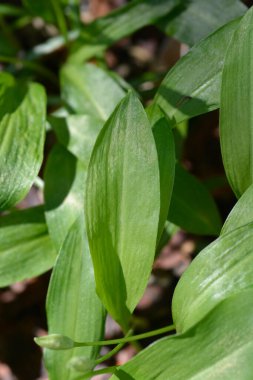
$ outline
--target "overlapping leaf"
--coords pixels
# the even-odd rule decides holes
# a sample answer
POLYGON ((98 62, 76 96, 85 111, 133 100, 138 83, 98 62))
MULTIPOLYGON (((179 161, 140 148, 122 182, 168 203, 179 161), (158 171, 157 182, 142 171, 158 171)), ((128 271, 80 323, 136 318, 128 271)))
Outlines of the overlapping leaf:
POLYGON ((174 185, 171 203, 168 215, 168 220, 179 226, 189 232, 204 235, 218 235, 221 228, 221 219, 216 205, 212 197, 203 184, 179 165, 177 163, 176 168, 174 185))
POLYGON ((169 17, 165 17, 164 20, 159 20, 158 27, 161 27, 168 34, 191 46, 198 42, 198 41, 228 22, 242 15, 246 12, 247 8, 240 0, 213 0, 211 1, 195 0, 190 1, 182 2, 169 17))
POLYGON ((98 138, 93 151, 88 172, 86 202, 87 232, 94 266, 97 289, 99 295, 107 309, 116 320, 126 329, 130 315, 142 295, 147 283, 154 258, 159 218, 160 194, 158 160, 152 131, 144 110, 137 97, 130 93, 118 106, 102 130, 98 138))
POLYGON ((252 354, 253 356, 253 332, 252 328, 253 320, 253 290, 249 289, 229 298, 222 302, 195 326, 183 334, 173 337, 165 338, 157 342, 140 353, 130 361, 118 369, 111 379, 130 380, 162 380, 166 379, 175 380, 251 380, 253 369, 252 354))
POLYGON ((235 31, 239 24, 239 20, 235 20, 220 29, 193 47, 189 53, 180 59, 176 65, 170 70, 160 86, 154 100, 173 121, 176 124, 188 118, 208 112, 220 107, 220 102, 221 76, 225 57, 226 49, 235 31))
POLYGON ((184 331, 195 324, 200 320, 214 307, 222 300, 250 286, 253 286, 253 268, 251 264, 253 256, 253 224, 251 223, 223 235, 203 250, 194 260, 181 278, 175 290, 172 306, 174 320, 178 331, 184 331))
POLYGON ((221 141, 221 146, 224 166, 230 185, 238 198, 252 183, 253 179, 253 115, 251 109, 251 103, 253 95, 253 80, 251 74, 253 68, 252 59, 253 27, 253 8, 251 8, 243 18, 239 25, 229 46, 226 57, 222 78, 221 107, 220 123, 221 141))
POLYGON ((63 67, 61 73, 61 90, 63 99, 71 108, 75 113, 87 115, 106 121, 116 106, 123 97, 125 93, 121 87, 106 72, 92 64, 68 64, 63 67))
POLYGON ((46 271, 52 267, 56 258, 56 252, 49 237, 45 220, 43 207, 38 207, 25 210, 13 212, 0 218, 0 286, 3 287, 22 280, 36 276, 46 271))
MULTIPOLYGON (((49 333, 59 333, 68 336, 77 341, 89 341, 98 340, 103 337, 103 330, 105 314, 102 305, 95 292, 95 283, 90 254, 84 226, 84 217, 82 214, 74 223, 69 231, 59 254, 50 282, 47 299, 47 313, 49 329, 49 333)), ((73 380, 78 378, 82 375, 69 367, 69 361, 75 356, 84 356, 90 358, 96 358, 98 351, 97 347, 84 347, 60 352, 47 350, 45 356, 47 368, 49 372, 50 380, 73 380)))
POLYGON ((42 162, 45 133, 45 123, 46 101, 45 93, 43 88, 40 84, 31 83, 27 85, 23 83, 15 83, 14 79, 8 74, 0 73, 0 186, 1 190, 0 195, 0 209, 5 209, 9 208, 25 197, 37 175, 42 162))

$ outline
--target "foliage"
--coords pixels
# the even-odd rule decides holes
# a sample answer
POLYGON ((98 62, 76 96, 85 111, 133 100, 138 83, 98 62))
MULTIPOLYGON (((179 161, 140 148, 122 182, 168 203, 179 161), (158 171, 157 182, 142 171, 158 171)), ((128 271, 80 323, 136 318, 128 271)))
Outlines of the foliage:
MULTIPOLYGON (((252 164, 253 140, 251 61, 253 12, 237 0, 222 0, 214 2, 169 0, 134 0, 119 9, 84 26, 80 21, 80 5, 78 0, 24 0, 20 6, 0 5, 0 17, 8 27, 0 31, 0 41, 8 38, 12 49, 6 44, 0 47, 0 59, 4 68, 0 73, 0 209, 4 213, 0 220, 0 285, 5 286, 42 273, 53 267, 47 298, 47 315, 50 337, 36 341, 45 347, 45 363, 51 380, 74 380, 90 377, 97 373, 113 372, 112 379, 132 380, 179 379, 250 379, 252 375, 252 293, 253 277, 252 264, 252 164), (161 244, 167 222, 171 222, 191 233, 214 236, 216 240, 202 250, 179 281, 174 294, 172 308, 176 334, 162 339, 139 353, 125 365, 92 372, 93 368, 121 348, 123 343, 134 340, 133 334, 132 315, 147 286, 157 249, 161 244), (156 24, 166 33, 194 47, 167 73, 158 87, 151 105, 145 109, 136 90, 106 67, 105 50, 144 26, 156 24), (180 122, 216 109, 220 109, 221 148, 226 175, 235 195, 240 198, 223 226, 216 204, 204 185, 180 165, 173 131, 180 130, 180 122), (17 54, 16 28, 38 16, 58 29, 59 35, 27 50, 24 45, 22 58, 17 54), (104 325, 107 311, 119 323, 126 337, 118 341, 119 345, 108 355, 99 358, 99 346, 103 345, 104 325), (42 182, 39 176, 43 177, 44 205, 25 210, 15 210, 16 206, 28 193, 32 185, 42 182), (59 75, 46 65, 47 58, 61 47, 65 50, 65 61, 58 62, 59 75), (55 138, 47 158, 43 152, 50 135, 55 138), (196 16, 204 15, 205 19, 196 30, 196 16)), ((154 335, 159 332, 144 333, 140 338, 154 335)), ((162 332, 169 332, 174 327, 168 326, 162 332)))

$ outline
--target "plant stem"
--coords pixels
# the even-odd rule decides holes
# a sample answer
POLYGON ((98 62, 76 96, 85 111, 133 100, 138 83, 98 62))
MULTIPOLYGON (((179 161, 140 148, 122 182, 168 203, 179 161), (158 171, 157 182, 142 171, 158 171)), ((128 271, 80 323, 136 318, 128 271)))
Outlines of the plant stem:
POLYGON ((82 375, 82 379, 87 379, 101 374, 112 373, 117 369, 117 366, 110 366, 112 367, 101 368, 103 369, 88 372, 82 375))
MULTIPOLYGON (((102 356, 95 361, 96 365, 101 363, 109 359, 113 356, 118 352, 122 349, 121 348, 127 343, 122 342, 124 343, 120 343, 113 349, 108 353, 103 356, 102 356)), ((129 337, 133 334, 133 330, 131 328, 126 335, 125 337, 129 337)))
POLYGON ((157 329, 146 333, 140 334, 133 336, 126 337, 118 339, 90 342, 74 342, 74 346, 76 347, 91 346, 97 346, 112 345, 116 344, 132 342, 138 340, 143 339, 154 336, 169 332, 175 330, 175 326, 174 325, 170 325, 163 328, 157 329))
POLYGON ((59 29, 61 33, 64 37, 66 44, 68 43, 68 34, 67 27, 64 15, 62 11, 61 6, 59 2, 59 0, 51 0, 51 3, 54 10, 55 15, 59 29))

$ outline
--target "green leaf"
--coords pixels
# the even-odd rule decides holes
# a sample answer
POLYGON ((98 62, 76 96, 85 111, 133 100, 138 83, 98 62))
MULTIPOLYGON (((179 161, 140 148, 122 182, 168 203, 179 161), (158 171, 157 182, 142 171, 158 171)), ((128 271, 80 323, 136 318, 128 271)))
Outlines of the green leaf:
POLYGON ((33 15, 42 17, 44 19, 48 22, 52 22, 54 23, 56 21, 55 18, 54 10, 52 2, 55 1, 59 1, 57 0, 35 0, 37 1, 31 0, 22 0, 22 1, 24 5, 33 15))
POLYGON ((159 107, 152 107, 148 112, 149 117, 152 127, 152 131, 154 136, 158 158, 159 167, 160 185, 160 214, 159 221, 158 234, 157 241, 159 242, 166 222, 170 204, 173 188, 174 183, 175 167, 175 150, 173 134, 171 129, 169 120, 165 116, 159 107))
POLYGON ((103 121, 99 119, 92 116, 86 115, 71 115, 65 118, 51 117, 49 121, 54 130, 59 141, 65 147, 74 155, 85 164, 88 165, 91 153, 93 147, 97 137, 103 125, 103 121))
POLYGON ((160 27, 168 34, 191 46, 193 45, 228 22, 242 15, 246 12, 247 8, 243 3, 237 0, 214 0, 210 1, 196 0, 192 0, 183 4, 179 5, 169 17, 165 17, 164 20, 159 20, 158 27, 160 27))
POLYGON ((221 228, 221 219, 216 205, 211 195, 205 187, 199 180, 184 169, 184 168, 177 164, 176 166, 174 186, 172 196, 171 203, 168 215, 168 220, 189 232, 202 235, 218 235, 221 228))
POLYGON ((82 162, 78 160, 62 146, 56 144, 49 155, 45 171, 45 202, 46 218, 50 235, 58 251, 59 250, 71 226, 79 216, 83 213, 84 203, 85 182, 86 174, 85 166, 82 162))
POLYGON ((141 380, 162 380, 166 379, 173 380, 250 380, 253 372, 253 364, 252 360, 253 350, 253 332, 252 328, 253 320, 253 290, 249 289, 234 296, 229 298, 221 303, 210 313, 194 327, 183 334, 177 336, 165 338, 160 340, 143 351, 127 363, 119 368, 110 380, 132 380, 136 379, 141 380))
POLYGON ((86 201, 87 231, 94 268, 98 294, 107 309, 126 331, 129 317, 142 295, 147 284, 154 258, 159 217, 160 199, 159 170, 155 144, 150 125, 143 108, 137 97, 130 93, 120 103, 100 133, 93 151, 88 171, 86 201))
POLYGON ((106 121, 116 106, 125 94, 123 90, 106 72, 92 64, 84 64, 80 65, 68 64, 62 68, 61 75, 61 84, 62 98, 71 108, 75 113, 88 115, 104 121, 106 121))
POLYGON ((56 252, 48 235, 47 228, 44 217, 44 211, 43 207, 36 207, 20 211, 16 211, 0 218, 0 286, 3 287, 22 280, 33 277, 45 272, 53 266, 56 258, 56 252))
POLYGON ((245 192, 237 202, 236 204, 228 216, 222 228, 221 233, 222 234, 232 231, 237 228, 247 224, 253 222, 253 185, 251 185, 245 192))
POLYGON ((42 162, 45 133, 45 123, 46 101, 45 93, 43 88, 40 84, 31 83, 27 85, 23 83, 15 83, 11 76, 0 72, 0 175, 0 209, 7 209, 14 205, 25 197, 38 173, 42 162))
POLYGON ((253 95, 253 81, 251 74, 253 67, 251 56, 251 48, 253 41, 253 25, 253 7, 246 14, 240 23, 229 46, 226 57, 222 79, 220 122, 221 147, 224 166, 228 180, 236 196, 240 197, 247 188, 252 184, 253 178, 252 172, 253 164, 253 116, 251 112, 251 99, 253 95))
POLYGON ((106 16, 96 20, 86 27, 75 45, 74 50, 70 58, 71 61, 78 62, 80 63, 103 51, 109 46, 113 44, 117 41, 131 34, 144 26, 154 23, 156 20, 172 11, 180 2, 180 0, 134 0, 127 4, 112 12, 106 16))
POLYGON ((175 66, 170 70, 161 84, 155 97, 154 103, 159 105, 168 116, 168 117, 174 121, 174 125, 184 120, 210 111, 219 108, 220 104, 220 99, 221 77, 225 57, 226 49, 239 23, 239 20, 235 20, 226 25, 193 47, 188 54, 181 58, 175 66))
POLYGON ((251 223, 223 235, 210 245, 203 250, 194 260, 181 278, 177 286, 174 294, 172 306, 173 312, 173 317, 178 331, 184 331, 195 324, 200 320, 213 308, 222 300, 250 286, 253 286, 253 269, 252 265, 253 253, 252 247, 253 243, 253 224, 251 223))
MULTIPOLYGON (((100 301, 96 295, 94 275, 85 230, 83 215, 78 218, 69 231, 61 249, 51 277, 47 300, 47 313, 49 329, 49 333, 57 333, 66 335, 77 341, 96 341, 102 339, 104 326, 105 313, 100 301)), ((49 375, 51 380, 73 380, 79 378, 81 374, 71 369, 68 365, 69 361, 74 357, 79 356, 84 356, 90 358, 96 358, 99 347, 82 347, 64 351, 58 351, 46 350, 45 360, 49 375)))
POLYGON ((3 16, 21 16, 25 13, 23 8, 7 4, 0 4, 0 15, 3 16))

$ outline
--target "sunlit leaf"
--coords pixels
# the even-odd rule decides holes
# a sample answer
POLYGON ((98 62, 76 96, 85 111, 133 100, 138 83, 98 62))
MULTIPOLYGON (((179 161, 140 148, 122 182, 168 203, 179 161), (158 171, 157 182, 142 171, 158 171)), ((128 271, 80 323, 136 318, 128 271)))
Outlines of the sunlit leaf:
POLYGON ((252 184, 253 178, 252 172, 253 166, 253 147, 252 143, 253 121, 253 116, 251 110, 251 101, 253 94, 253 81, 251 73, 253 67, 251 53, 253 38, 253 7, 246 14, 240 23, 229 46, 226 57, 222 79, 221 106, 220 119, 221 148, 224 166, 228 180, 235 194, 238 198, 252 184))
POLYGON ((183 334, 176 336, 162 339, 151 346, 144 350, 126 364, 121 366, 111 378, 111 380, 131 380, 135 379, 142 380, 204 380, 250 380, 253 372, 253 364, 252 360, 253 350, 253 332, 252 328, 253 320, 253 290, 249 289, 229 298, 222 302, 195 326, 183 334))
POLYGON ((37 175, 42 162, 45 133, 45 123, 46 101, 45 92, 42 86, 35 83, 31 83, 27 85, 24 83, 16 83, 10 75, 4 73, 0 73, 0 186, 1 190, 0 195, 0 209, 8 209, 26 196, 31 187, 33 182, 37 175))
POLYGON ((176 124, 188 118, 208 112, 215 109, 219 108, 220 103, 221 76, 223 68, 226 50, 235 30, 238 26, 240 20, 235 20, 220 29, 193 47, 188 54, 181 58, 175 66, 170 70, 161 84, 155 97, 154 102, 159 105, 168 116, 176 124))
MULTIPOLYGON (((221 301, 233 294, 253 285, 253 268, 251 264, 253 259, 253 224, 252 223, 236 229, 229 233, 223 235, 203 250, 193 261, 181 278, 175 290, 172 307, 173 311, 173 317, 178 331, 184 331, 195 324, 205 316, 213 308, 221 301)), ((227 324, 224 320, 223 327, 227 324)))
POLYGON ((44 212, 44 207, 36 207, 25 210, 13 212, 0 218, 0 286, 3 287, 22 280, 36 276, 46 271, 52 267, 56 258, 56 252, 48 235, 47 227, 45 223, 44 212))
MULTIPOLYGON (((88 341, 99 340, 103 338, 103 330, 105 314, 102 305, 95 292, 95 283, 91 259, 85 231, 84 220, 83 214, 74 223, 69 231, 59 254, 50 282, 47 298, 47 314, 49 329, 49 333, 59 333, 68 336, 77 341, 88 341)), ((81 374, 70 368, 68 364, 71 359, 75 356, 84 356, 90 358, 96 358, 98 351, 98 347, 82 347, 64 351, 58 351, 46 350, 45 360, 47 368, 49 372, 50 380, 73 380, 79 378, 81 374)))
POLYGON ((103 70, 92 64, 84 64, 80 65, 69 64, 64 66, 63 67, 61 73, 61 80, 62 98, 70 107, 75 113, 87 115, 106 121, 116 106, 123 97, 125 93, 121 87, 103 70))
POLYGON ((158 160, 152 131, 144 110, 137 97, 130 93, 118 106, 102 130, 98 138, 93 151, 88 172, 86 202, 87 231, 94 268, 98 295, 111 315, 127 330, 129 313, 132 312, 143 293, 149 277, 154 257, 159 217, 160 195, 158 160))

